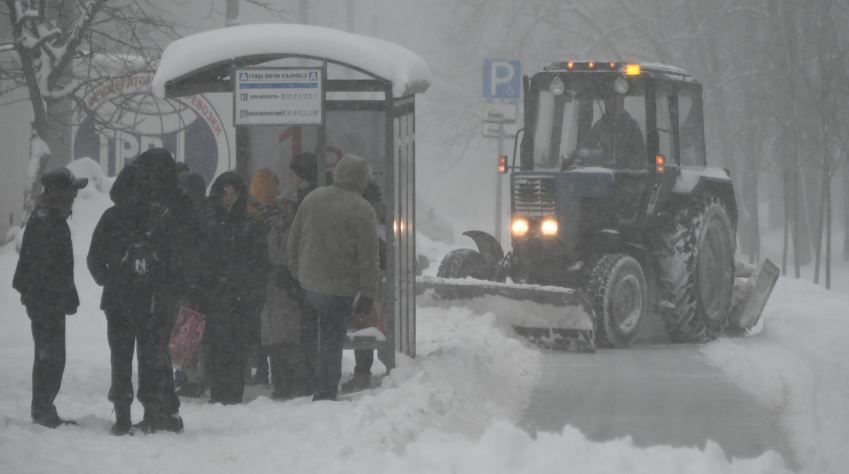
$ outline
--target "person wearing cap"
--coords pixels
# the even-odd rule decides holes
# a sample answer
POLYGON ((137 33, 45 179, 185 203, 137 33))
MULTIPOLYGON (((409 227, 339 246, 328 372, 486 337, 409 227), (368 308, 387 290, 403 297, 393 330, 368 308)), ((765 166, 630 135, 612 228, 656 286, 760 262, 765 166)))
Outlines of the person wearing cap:
POLYGON ((307 303, 316 312, 318 325, 318 349, 313 376, 313 400, 335 400, 341 375, 341 361, 346 332, 353 314, 368 314, 372 309, 373 301, 377 294, 379 281, 379 258, 376 215, 372 205, 362 196, 369 179, 370 171, 366 160, 354 155, 346 155, 336 164, 334 184, 317 189, 306 196, 296 214, 287 240, 288 267, 293 277, 300 282, 307 303))
MULTIPOLYGON (((289 164, 289 194, 286 199, 294 200, 295 208, 291 215, 282 216, 289 221, 280 222, 278 228, 286 228, 285 235, 281 234, 279 253, 287 256, 279 262, 284 262, 274 273, 277 285, 298 300, 298 309, 300 324, 300 344, 294 352, 289 354, 289 360, 300 361, 300 374, 304 379, 299 381, 298 377, 294 376, 293 389, 287 392, 296 394, 300 386, 303 394, 312 394, 312 376, 317 357, 318 345, 318 331, 316 313, 303 297, 303 291, 299 284, 288 269, 288 256, 286 249, 290 227, 297 209, 306 197, 317 188, 317 164, 315 154, 307 152, 294 155, 289 164)), ((294 367, 295 372, 298 373, 297 363, 289 362, 289 367, 294 367)))
POLYGON ((311 153, 301 153, 294 156, 290 161, 289 166, 290 172, 289 181, 294 189, 296 199, 299 205, 309 193, 317 188, 317 165, 315 155, 311 153))
POLYGON ((312 394, 311 382, 313 353, 317 342, 317 332, 314 312, 305 306, 299 284, 292 276, 288 267, 287 241, 290 229, 300 202, 315 188, 316 164, 314 154, 304 153, 293 157, 289 165, 288 192, 276 198, 277 211, 268 222, 267 240, 269 261, 271 265, 266 293, 267 297, 261 313, 261 343, 267 348, 271 361, 272 399, 283 400, 312 394))
POLYGON ((66 359, 65 334, 65 316, 75 314, 80 303, 74 281, 74 261, 71 234, 67 221, 72 212, 72 205, 78 191, 87 185, 88 179, 76 178, 66 167, 47 171, 41 178, 44 191, 27 223, 19 258, 13 281, 13 288, 19 292, 30 319, 35 352, 32 374, 32 389, 31 416, 34 423, 51 428, 70 422, 59 417, 54 402, 61 385, 66 359))

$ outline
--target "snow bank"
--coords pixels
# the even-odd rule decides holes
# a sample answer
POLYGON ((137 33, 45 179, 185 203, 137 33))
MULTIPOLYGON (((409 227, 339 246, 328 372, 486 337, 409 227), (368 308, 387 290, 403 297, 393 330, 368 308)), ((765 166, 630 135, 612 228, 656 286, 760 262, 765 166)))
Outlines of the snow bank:
POLYGON ((721 368, 735 384, 764 403, 779 408, 795 454, 805 473, 844 473, 849 460, 849 370, 849 296, 825 290, 806 281, 781 278, 765 310, 763 329, 757 337, 734 339, 721 339, 705 346, 703 351, 709 362, 721 368))
POLYGON ((107 176, 98 162, 88 157, 83 157, 72 161, 66 166, 77 178, 87 178, 89 181, 88 186, 80 192, 85 197, 91 196, 94 191, 105 193, 110 190, 114 179, 107 176))

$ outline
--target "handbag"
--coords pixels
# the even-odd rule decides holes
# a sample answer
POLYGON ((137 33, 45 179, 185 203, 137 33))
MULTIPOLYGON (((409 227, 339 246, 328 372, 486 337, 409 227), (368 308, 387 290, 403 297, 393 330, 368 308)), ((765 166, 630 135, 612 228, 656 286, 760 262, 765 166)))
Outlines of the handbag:
POLYGON ((351 323, 351 329, 355 331, 372 327, 376 328, 386 335, 385 305, 381 303, 374 303, 370 312, 361 314, 352 314, 351 323))
POLYGON ((198 355, 200 346, 202 341, 206 326, 206 316, 186 306, 181 306, 169 342, 169 351, 173 365, 185 369, 196 368, 199 359, 198 355))

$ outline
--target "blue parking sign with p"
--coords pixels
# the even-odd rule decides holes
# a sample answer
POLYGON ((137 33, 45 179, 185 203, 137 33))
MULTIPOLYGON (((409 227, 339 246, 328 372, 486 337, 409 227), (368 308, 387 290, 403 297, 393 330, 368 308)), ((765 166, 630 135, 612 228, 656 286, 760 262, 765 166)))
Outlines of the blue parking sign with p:
POLYGON ((489 99, 518 100, 521 96, 521 65, 519 60, 503 59, 485 59, 483 66, 483 97, 489 99))

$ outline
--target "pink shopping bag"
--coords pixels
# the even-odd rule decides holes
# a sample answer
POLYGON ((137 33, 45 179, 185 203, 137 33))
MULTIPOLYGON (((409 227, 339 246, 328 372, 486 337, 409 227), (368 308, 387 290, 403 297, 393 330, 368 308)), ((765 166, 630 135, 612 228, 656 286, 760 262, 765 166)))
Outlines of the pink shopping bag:
POLYGON ((206 323, 206 317, 202 314, 190 308, 184 306, 180 308, 175 325, 172 332, 169 343, 169 350, 171 357, 173 366, 184 368, 193 368, 197 365, 199 348, 202 341, 206 323))

